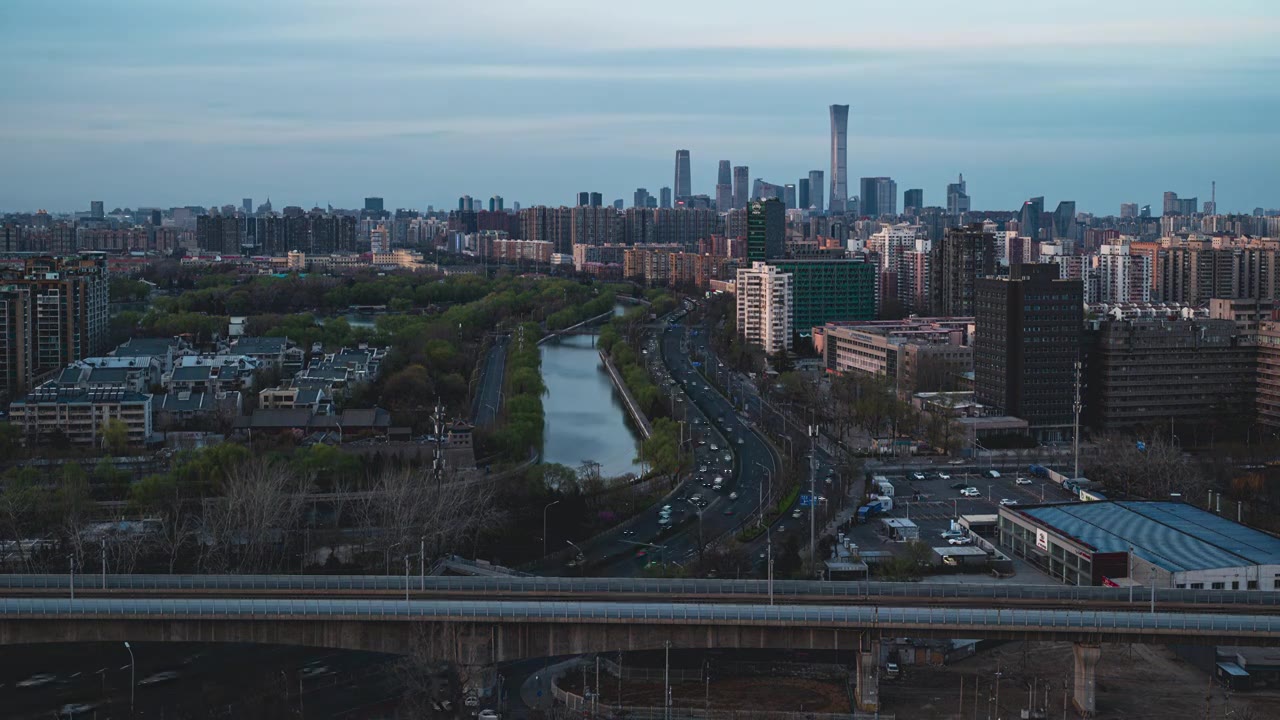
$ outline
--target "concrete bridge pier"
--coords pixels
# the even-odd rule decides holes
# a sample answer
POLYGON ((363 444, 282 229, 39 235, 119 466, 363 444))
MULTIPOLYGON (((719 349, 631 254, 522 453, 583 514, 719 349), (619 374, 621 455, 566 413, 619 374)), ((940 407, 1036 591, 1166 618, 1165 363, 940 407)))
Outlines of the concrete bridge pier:
POLYGON ((860 650, 857 655, 855 689, 855 699, 858 710, 864 712, 878 712, 880 708, 878 689, 878 669, 877 654, 870 651, 860 650))
POLYGON ((1100 657, 1101 651, 1100 645, 1078 642, 1073 644, 1074 658, 1074 682, 1073 705, 1080 717, 1087 718, 1095 717, 1096 712, 1096 689, 1095 670, 1100 657))

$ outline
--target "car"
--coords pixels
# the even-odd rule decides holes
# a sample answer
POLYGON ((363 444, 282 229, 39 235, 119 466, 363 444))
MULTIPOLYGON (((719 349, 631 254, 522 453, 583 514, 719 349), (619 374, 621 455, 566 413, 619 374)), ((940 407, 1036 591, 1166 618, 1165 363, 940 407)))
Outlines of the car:
POLYGON ((825 483, 829 485, 833 483, 833 477, 831 476, 827 476, 824 480, 825 483))
POLYGON ((960 530, 947 530, 940 533, 940 537, 943 539, 948 539, 962 537, 964 536, 964 532, 960 530))
POLYGON ((728 516, 732 516, 735 514, 735 510, 732 507, 728 508, 723 511, 723 515, 728 516))
POLYGON ((702 487, 707 488, 712 487, 712 483, 710 481, 706 481, 704 480, 701 484, 702 487))
POLYGON ((626 537, 630 537, 635 535, 635 531, 633 530, 623 530, 622 532, 622 536, 626 537))
POLYGON ((713 452, 717 452, 719 449, 717 445, 713 444, 711 445, 710 446, 710 450, 713 452))
POLYGON ((967 483, 963 482, 958 482, 950 485, 949 488, 957 490, 962 490, 969 487, 967 483))
POLYGON ((707 445, 707 441, 705 440, 699 440, 696 445, 703 446, 707 445))
POLYGON ((730 453, 726 453, 723 457, 725 462, 727 463, 731 463, 732 461, 732 456, 730 453))
POLYGON ((478 720, 499 720, 499 716, 493 709, 482 709, 478 715, 478 720))
POLYGON ((945 472, 938 472, 938 478, 944 481, 951 480, 951 475, 945 472))
POLYGON ((949 566, 958 566, 959 563, 956 557, 951 555, 943 556, 943 563, 949 566))
POLYGON ((999 501, 999 505, 1008 507, 1009 506, 1017 505, 1020 502, 1016 499, 1008 498, 1003 498, 999 501))
POLYGON ((708 466, 706 465, 701 465, 698 471, 704 473, 708 471, 708 466))
POLYGON ((138 682, 139 685, 148 685, 161 683, 177 679, 179 674, 173 671, 163 671, 154 674, 138 682))
POLYGON ((999 472, 993 469, 987 471, 988 476, 993 479, 999 479, 1001 476, 999 472))
POLYGON ((792 516, 794 519, 798 519, 802 517, 802 512, 801 510, 797 508, 792 512, 792 516))
POLYGON ((1034 483, 1030 478, 1018 477, 1014 480, 1016 485, 1030 485, 1034 483))
POLYGON ((914 472, 911 477, 917 481, 922 481, 926 480, 926 475, 921 472, 914 472))
POLYGON ((659 526, 664 527, 669 526, 672 521, 669 515, 660 517, 658 522, 659 526))
POLYGON ((971 487, 966 487, 960 491, 960 494, 965 497, 979 497, 980 493, 977 488, 971 487))
POLYGON ((776 529, 777 532, 781 533, 785 532, 785 525, 779 525, 776 529))
POLYGON ((957 466, 958 465, 963 465, 965 461, 962 459, 956 459, 948 462, 949 465, 957 466))
POLYGON ((743 438, 739 437, 738 439, 737 437, 736 443, 740 445, 744 444, 744 442, 743 438))
POLYGON ((91 712, 95 706, 91 704, 83 703, 71 703, 63 705, 58 713, 57 717, 74 717, 79 714, 91 712))
POLYGON ((969 545, 973 543, 973 539, 966 537, 957 537, 953 538, 949 538, 948 541, 949 544, 955 546, 962 546, 969 545))
POLYGON ((730 493, 729 498, 732 501, 738 499, 738 494, 736 491, 730 493))

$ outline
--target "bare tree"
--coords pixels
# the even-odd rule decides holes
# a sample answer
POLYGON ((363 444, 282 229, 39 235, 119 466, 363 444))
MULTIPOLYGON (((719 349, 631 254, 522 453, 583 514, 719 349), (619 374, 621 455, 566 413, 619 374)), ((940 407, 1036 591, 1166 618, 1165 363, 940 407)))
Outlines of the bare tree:
POLYGON ((1102 482, 1109 492, 1152 499, 1167 499, 1171 494, 1178 493, 1195 501, 1204 496, 1210 486, 1209 480, 1199 467, 1186 458, 1181 449, 1154 435, 1149 441, 1141 441, 1127 435, 1111 434, 1098 441, 1098 452, 1088 470, 1090 479, 1102 482))
POLYGON ((291 532, 298 525, 305 500, 304 490, 310 483, 282 462, 256 459, 242 464, 229 473, 222 497, 206 500, 199 528, 204 563, 208 568, 244 572, 280 568, 284 549, 291 532))
POLYGON ((442 481, 434 479, 428 470, 393 470, 383 472, 376 477, 368 500, 363 507, 362 526, 371 531, 377 531, 372 549, 382 552, 385 557, 412 555, 421 541, 429 555, 436 556, 458 552, 473 553, 475 543, 482 529, 496 525, 499 514, 494 502, 494 488, 492 483, 481 481, 451 481, 448 476, 442 481))

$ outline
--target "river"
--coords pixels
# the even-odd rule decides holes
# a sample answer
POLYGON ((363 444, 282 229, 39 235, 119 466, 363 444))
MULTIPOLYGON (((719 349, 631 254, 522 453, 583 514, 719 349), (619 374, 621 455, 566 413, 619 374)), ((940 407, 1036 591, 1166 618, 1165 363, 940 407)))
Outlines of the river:
POLYGON ((595 346, 596 335, 571 335, 546 342, 541 347, 541 369, 547 392, 544 401, 544 433, 543 462, 562 464, 576 469, 586 460, 598 462, 604 478, 629 473, 641 474, 641 468, 635 461, 639 440, 622 401, 603 366, 595 346))

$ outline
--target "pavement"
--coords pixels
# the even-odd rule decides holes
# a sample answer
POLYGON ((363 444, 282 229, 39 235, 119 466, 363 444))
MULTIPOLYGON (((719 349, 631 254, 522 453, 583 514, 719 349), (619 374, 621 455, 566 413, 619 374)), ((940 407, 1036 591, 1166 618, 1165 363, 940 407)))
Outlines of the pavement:
POLYGON ((475 426, 488 427, 494 423, 501 405, 501 394, 505 373, 506 353, 510 338, 507 334, 496 338, 487 355, 483 366, 478 388, 473 400, 472 414, 475 426))

